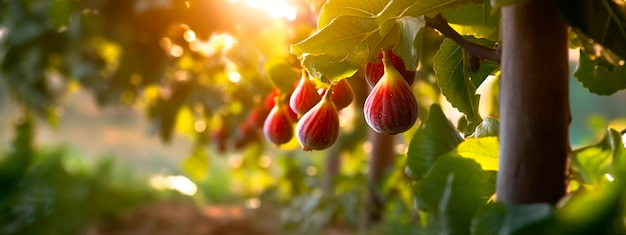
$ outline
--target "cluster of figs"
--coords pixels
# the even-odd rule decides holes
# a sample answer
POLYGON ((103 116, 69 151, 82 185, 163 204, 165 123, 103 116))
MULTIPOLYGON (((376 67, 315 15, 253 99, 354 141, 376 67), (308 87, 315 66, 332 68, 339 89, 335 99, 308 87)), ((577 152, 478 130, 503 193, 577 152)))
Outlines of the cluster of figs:
MULTIPOLYGON (((303 150, 322 150, 334 145, 339 135, 340 126, 338 111, 348 106, 353 101, 354 93, 346 78, 332 84, 326 89, 317 89, 306 70, 303 70, 302 75, 289 99, 284 101, 277 94, 273 98, 273 107, 263 122, 263 131, 266 138, 277 145, 285 144, 293 138, 294 134, 293 124, 296 123, 295 135, 303 150)), ((379 53, 378 61, 367 63, 365 69, 365 79, 368 85, 372 88, 365 102, 364 109, 365 120, 370 127, 378 133, 391 135, 408 131, 415 123, 418 116, 418 105, 411 87, 416 72, 406 70, 404 63, 401 58, 389 51, 379 53)))

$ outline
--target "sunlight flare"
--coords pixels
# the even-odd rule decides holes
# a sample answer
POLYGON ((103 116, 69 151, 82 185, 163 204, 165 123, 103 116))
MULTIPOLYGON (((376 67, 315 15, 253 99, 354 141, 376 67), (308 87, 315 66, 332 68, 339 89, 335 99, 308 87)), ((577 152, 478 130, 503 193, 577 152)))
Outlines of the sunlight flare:
POLYGON ((175 190, 184 195, 190 196, 194 195, 197 191, 197 187, 195 183, 194 183, 188 178, 184 176, 180 175, 171 175, 167 176, 167 175, 158 174, 150 177, 149 182, 150 186, 158 190, 175 190))
MULTIPOLYGON (((290 21, 295 21, 297 14, 297 8, 293 6, 282 0, 245 0, 245 3, 248 7, 260 9, 268 13, 271 18, 276 19, 284 19, 290 21)), ((229 2, 234 3, 238 2, 238 0, 229 0, 229 2)))

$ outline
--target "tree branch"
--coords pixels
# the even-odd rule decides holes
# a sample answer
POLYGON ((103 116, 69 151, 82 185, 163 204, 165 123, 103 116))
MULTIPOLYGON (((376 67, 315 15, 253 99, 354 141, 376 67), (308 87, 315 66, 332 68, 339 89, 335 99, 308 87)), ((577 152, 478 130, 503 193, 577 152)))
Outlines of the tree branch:
POLYGON ((452 39, 454 41, 466 50, 470 54, 470 58, 473 57, 495 61, 500 63, 501 58, 500 54, 500 50, 496 48, 491 48, 470 42, 464 39, 462 35, 461 35, 452 28, 441 14, 439 14, 433 18, 425 17, 426 25, 427 26, 435 29, 448 38, 452 39))

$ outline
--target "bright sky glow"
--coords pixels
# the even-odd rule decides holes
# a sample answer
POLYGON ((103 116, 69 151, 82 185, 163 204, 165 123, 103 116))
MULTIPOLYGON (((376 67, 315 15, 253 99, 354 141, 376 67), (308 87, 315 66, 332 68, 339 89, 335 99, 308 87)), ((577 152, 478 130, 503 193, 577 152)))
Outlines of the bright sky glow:
POLYGON ((197 188, 196 184, 186 177, 181 175, 177 175, 169 176, 159 174, 151 176, 149 180, 149 184, 154 188, 158 190, 167 190, 165 189, 175 190, 185 195, 192 196, 197 192, 197 188))
MULTIPOLYGON (((272 18, 277 19, 285 19, 289 21, 294 21, 296 17, 297 13, 297 9, 289 4, 282 0, 243 0, 249 7, 254 8, 258 8, 263 10, 267 12, 272 18)), ((233 3, 240 1, 238 0, 228 0, 233 3)))

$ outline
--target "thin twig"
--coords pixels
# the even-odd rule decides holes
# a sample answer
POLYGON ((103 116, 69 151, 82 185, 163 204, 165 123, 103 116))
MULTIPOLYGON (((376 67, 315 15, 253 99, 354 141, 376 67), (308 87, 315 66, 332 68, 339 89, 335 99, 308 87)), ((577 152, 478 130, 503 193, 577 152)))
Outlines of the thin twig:
POLYGON ((439 14, 433 18, 425 17, 426 25, 427 26, 435 29, 448 38, 452 39, 454 41, 466 50, 470 55, 470 57, 475 57, 495 61, 499 63, 501 58, 500 54, 500 50, 496 48, 491 48, 481 45, 473 43, 468 41, 451 27, 448 23, 444 17, 439 14))

